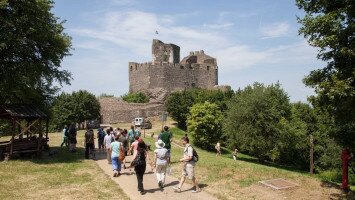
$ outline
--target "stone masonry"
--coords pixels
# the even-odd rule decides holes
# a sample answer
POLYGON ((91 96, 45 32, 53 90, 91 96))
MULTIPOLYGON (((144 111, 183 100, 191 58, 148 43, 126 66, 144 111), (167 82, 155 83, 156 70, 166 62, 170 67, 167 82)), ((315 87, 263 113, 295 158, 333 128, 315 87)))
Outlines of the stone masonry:
POLYGON ((129 62, 128 66, 129 74, 129 92, 142 92, 150 96, 150 102, 144 104, 132 103, 128 103, 118 98, 102 98, 99 100, 101 107, 101 119, 102 123, 106 124, 124 122, 130 122, 137 117, 148 117, 161 115, 165 110, 164 102, 166 98, 171 92, 192 88, 216 89, 227 90, 231 88, 228 86, 218 86, 218 68, 216 59, 205 54, 203 50, 192 52, 180 61, 180 47, 174 44, 166 44, 154 38, 152 46, 152 62, 143 63, 129 62))
POLYGON ((111 97, 100 98, 99 100, 101 107, 101 123, 106 124, 111 124, 126 122, 132 122, 133 119, 137 117, 144 117, 157 116, 161 115, 165 108, 163 103, 156 102, 146 103, 128 103, 119 98, 111 97))
POLYGON ((180 47, 174 44, 166 44, 154 38, 152 46, 152 55, 153 59, 152 62, 143 63, 129 62, 128 66, 129 68, 129 92, 143 92, 154 98, 157 92, 163 93, 167 95, 171 92, 181 90, 197 87, 199 88, 214 89, 217 84, 218 86, 218 68, 216 59, 205 54, 203 50, 192 52, 189 53, 191 54, 180 61, 180 47))

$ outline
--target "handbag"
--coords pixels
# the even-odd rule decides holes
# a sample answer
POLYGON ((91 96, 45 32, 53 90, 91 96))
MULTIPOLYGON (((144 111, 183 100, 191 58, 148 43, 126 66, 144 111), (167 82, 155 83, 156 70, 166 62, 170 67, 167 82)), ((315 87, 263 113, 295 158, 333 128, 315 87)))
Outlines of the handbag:
POLYGON ((122 142, 120 145, 120 151, 119 160, 122 162, 125 158, 125 152, 123 147, 122 146, 122 142))
POLYGON ((143 165, 145 161, 143 161, 142 154, 143 153, 138 153, 136 157, 131 163, 131 167, 140 166, 138 165, 143 165))

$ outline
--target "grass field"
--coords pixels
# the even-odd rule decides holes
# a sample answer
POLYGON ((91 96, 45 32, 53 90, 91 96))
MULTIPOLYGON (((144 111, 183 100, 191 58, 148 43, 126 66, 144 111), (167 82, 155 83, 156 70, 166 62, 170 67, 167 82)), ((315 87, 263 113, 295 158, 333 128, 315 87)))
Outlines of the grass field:
MULTIPOLYGON (((350 199, 355 198, 353 192, 347 196, 340 191, 339 185, 323 181, 318 177, 312 177, 306 172, 300 171, 291 167, 284 167, 273 164, 265 165, 259 164, 255 158, 242 154, 238 154, 238 161, 233 161, 230 150, 224 149, 224 154, 220 157, 216 157, 214 152, 210 152, 195 148, 198 152, 200 159, 197 165, 197 177, 204 190, 214 195, 219 199, 306 199, 350 199), (261 185, 257 182, 274 178, 284 178, 300 186, 292 189, 276 191, 261 185)), ((181 173, 181 165, 178 161, 181 157, 183 153, 183 149, 175 145, 172 148, 173 175, 178 178, 181 173)), ((180 139, 187 133, 172 126, 171 130, 174 138, 174 143, 182 145, 180 139)), ((155 139, 146 136, 145 141, 154 146, 155 139)))
MULTIPOLYGON (((0 199, 122 199, 128 199, 121 189, 98 167, 94 161, 84 159, 83 140, 84 131, 78 131, 78 143, 79 151, 75 153, 70 153, 59 147, 63 136, 59 133, 49 134, 51 149, 57 149, 59 153, 51 157, 45 152, 42 159, 17 159, 0 163, 0 199)), ((196 148, 200 158, 195 171, 200 184, 204 190, 222 200, 237 199, 326 199, 355 199, 353 192, 347 197, 338 189, 338 185, 322 181, 318 176, 310 177, 307 172, 303 172, 292 168, 274 165, 260 165, 255 158, 240 153, 238 162, 232 159, 229 150, 224 149, 224 154, 220 157, 216 157, 214 152, 209 152, 196 148), (270 189, 258 183, 260 181, 274 178, 284 178, 299 185, 299 187, 279 191, 270 189)), ((172 160, 173 176, 180 177, 181 171, 181 165, 178 161, 183 153, 183 149, 173 144, 172 151, 172 160)), ((150 137, 151 133, 158 134, 161 128, 161 123, 156 120, 152 129, 146 130, 146 136, 144 140, 152 146, 151 156, 153 156, 155 138, 150 137)), ((174 122, 170 120, 167 124, 171 127, 174 137, 174 143, 181 145, 180 138, 187 133, 174 127, 174 122)), ((113 125, 114 127, 129 128, 130 123, 113 125)))
POLYGON ((49 134, 51 150, 57 149, 59 153, 52 156, 48 156, 48 152, 44 152, 41 159, 36 158, 18 159, 13 159, 7 162, 0 162, 0 199, 128 199, 121 189, 103 172, 93 160, 84 160, 83 138, 84 132, 79 130, 78 135, 78 153, 70 153, 64 148, 59 148, 63 138, 61 133, 53 133, 49 134))

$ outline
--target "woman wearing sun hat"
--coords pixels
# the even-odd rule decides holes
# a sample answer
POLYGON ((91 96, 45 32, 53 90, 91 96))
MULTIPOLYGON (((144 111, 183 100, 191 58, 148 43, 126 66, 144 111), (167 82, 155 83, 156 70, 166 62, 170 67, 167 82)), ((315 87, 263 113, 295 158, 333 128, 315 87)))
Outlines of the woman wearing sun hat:
POLYGON ((156 150, 154 151, 155 155, 155 162, 154 160, 156 171, 156 175, 159 187, 162 188, 164 188, 165 178, 166 170, 168 162, 167 160, 168 158, 168 151, 165 147, 165 143, 161 140, 157 140, 159 141, 155 142, 156 150))

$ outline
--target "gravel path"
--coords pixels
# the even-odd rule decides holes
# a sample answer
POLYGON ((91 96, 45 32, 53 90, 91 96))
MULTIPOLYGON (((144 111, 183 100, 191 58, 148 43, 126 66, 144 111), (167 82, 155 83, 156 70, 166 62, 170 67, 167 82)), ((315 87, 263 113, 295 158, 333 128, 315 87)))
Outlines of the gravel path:
MULTIPOLYGON (((120 177, 113 177, 112 167, 111 164, 108 164, 106 158, 106 153, 102 152, 97 152, 97 156, 98 160, 96 162, 104 172, 110 176, 112 180, 120 186, 130 199, 135 200, 153 199, 156 200, 176 200, 181 199, 186 200, 190 200, 194 199, 199 200, 215 200, 216 198, 207 193, 203 191, 199 193, 192 193, 192 186, 186 183, 185 182, 182 188, 181 193, 174 192, 173 187, 178 185, 179 181, 178 179, 171 176, 167 176, 166 179, 165 188, 162 190, 159 188, 154 173, 151 169, 150 165, 147 165, 146 174, 145 172, 143 183, 146 193, 145 195, 141 195, 137 189, 137 181, 136 177, 134 173, 134 169, 122 169, 120 177)), ((128 156, 126 161, 130 161, 132 156, 128 156)), ((128 163, 125 165, 128 166, 128 163)))

